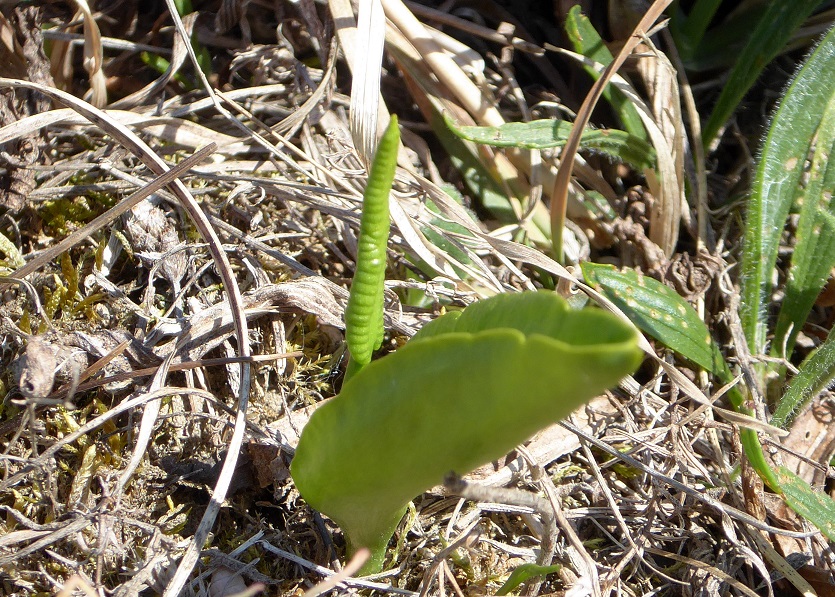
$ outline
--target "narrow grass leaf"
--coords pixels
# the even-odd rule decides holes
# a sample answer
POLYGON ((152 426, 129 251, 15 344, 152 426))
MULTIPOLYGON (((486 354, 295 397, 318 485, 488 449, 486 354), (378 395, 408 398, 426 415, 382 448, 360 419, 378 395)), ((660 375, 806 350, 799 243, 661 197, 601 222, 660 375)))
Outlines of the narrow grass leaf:
MULTIPOLYGON (((614 58, 600 36, 587 17, 582 14, 580 5, 575 5, 569 11, 565 24, 566 32, 576 52, 604 65, 610 64, 614 58)), ((634 137, 646 141, 647 135, 640 116, 635 108, 626 96, 612 85, 603 90, 602 96, 612 107, 617 114, 625 130, 634 137)), ((601 75, 598 71, 589 67, 585 67, 586 72, 595 80, 601 75)))
MULTIPOLYGON (((498 127, 458 126, 446 115, 445 120, 447 125, 457 136, 476 143, 505 148, 544 149, 563 146, 571 132, 573 124, 565 121, 546 119, 527 122, 509 123, 498 127)), ((580 148, 600 152, 631 165, 640 171, 656 168, 656 156, 654 148, 642 138, 617 129, 598 129, 586 128, 581 136, 580 148)))
POLYGON ((496 592, 496 596, 505 596, 525 582, 533 578, 559 572, 562 566, 558 565, 542 566, 531 563, 526 563, 515 568, 508 578, 496 592))
POLYGON ((690 9, 689 13, 685 17, 680 10, 674 10, 671 18, 670 29, 674 36, 679 53, 683 61, 687 61, 693 54, 695 50, 703 40, 704 36, 720 5, 722 0, 697 0, 690 9))
MULTIPOLYGON (((795 245, 785 287, 785 295, 775 328, 771 352, 781 357, 790 357, 797 335, 805 324, 807 317, 826 282, 835 263, 835 204, 831 202, 835 183, 835 163, 829 160, 835 149, 835 93, 829 99, 814 138, 810 140, 814 145, 814 153, 809 170, 796 201, 799 211, 795 245)), ((819 86, 828 87, 825 82, 819 82, 819 86)))
MULTIPOLYGON (((711 16, 710 28, 706 35, 700 32, 704 27, 703 17, 707 16, 706 11, 695 15, 696 7, 684 19, 672 17, 670 28, 685 66, 688 72, 701 72, 720 69, 727 70, 732 67, 756 27, 762 12, 762 3, 753 3, 748 6, 740 5, 723 20, 717 23, 711 16), (697 20, 689 20, 693 14, 697 20)), ((708 0, 697 4, 706 4, 715 2, 715 0, 708 0)))
POLYGON ((831 331, 825 342, 814 352, 806 358, 799 368, 799 372, 792 380, 787 390, 782 397, 778 406, 771 420, 771 424, 778 427, 786 428, 795 414, 810 400, 829 385, 835 377, 835 332, 831 331))
POLYGON ((741 268, 741 323, 752 354, 765 354, 767 335, 766 306, 770 301, 772 273, 776 264, 778 246, 790 208, 801 194, 810 146, 835 89, 835 77, 830 76, 835 70, 835 30, 830 30, 804 63, 788 88, 775 114, 765 140, 747 210, 741 268))
POLYGON ((703 143, 707 147, 733 113, 745 94, 755 82, 764 68, 783 48, 797 29, 820 3, 820 0, 773 0, 765 4, 765 8, 747 44, 743 49, 722 90, 712 113, 703 130, 703 143))
POLYGON ((351 550, 367 546, 373 553, 367 572, 382 567, 386 546, 410 499, 440 482, 450 470, 462 474, 503 455, 542 428, 562 418, 636 368, 641 358, 634 327, 603 311, 574 311, 556 294, 543 292, 499 295, 472 305, 460 315, 444 316, 430 326, 435 329, 410 342, 393 354, 369 364, 344 385, 340 395, 315 411, 304 429, 290 470, 304 500, 340 524, 351 550))
POLYGON ((826 494, 813 490, 810 485, 785 467, 778 467, 777 478, 785 500, 791 509, 811 522, 830 540, 835 541, 835 501, 826 494))

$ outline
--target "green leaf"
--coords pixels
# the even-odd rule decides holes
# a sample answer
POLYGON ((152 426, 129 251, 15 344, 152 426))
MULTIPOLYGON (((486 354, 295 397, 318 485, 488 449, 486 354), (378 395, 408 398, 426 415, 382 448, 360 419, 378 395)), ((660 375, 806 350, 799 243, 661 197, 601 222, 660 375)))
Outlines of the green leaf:
POLYGON ((811 167, 801 186, 796 202, 799 207, 799 217, 796 233, 796 243, 793 251, 785 288, 785 295, 775 328, 771 352, 780 357, 790 357, 797 335, 803 327, 816 299, 824 286, 835 263, 835 205, 831 201, 835 183, 835 162, 830 162, 829 156, 835 152, 835 94, 830 94, 818 128, 813 138, 804 140, 808 151, 813 148, 811 167))
POLYGON ((835 92, 835 77, 830 76, 835 70, 835 30, 830 30, 814 51, 810 54, 790 85, 775 115, 764 144, 747 210, 740 278, 741 282, 740 317, 742 326, 752 354, 766 353, 767 327, 766 315, 771 293, 771 280, 777 257, 777 251, 788 213, 792 205, 801 195, 809 148, 832 96, 835 92))
POLYGON ((345 533, 349 548, 369 547, 373 555, 367 571, 381 568, 387 543, 411 498, 441 482, 450 470, 462 474, 503 455, 541 429, 557 421, 637 367, 641 357, 633 327, 603 311, 573 311, 554 293, 522 293, 496 296, 439 319, 430 329, 393 354, 371 363, 344 385, 339 396, 316 411, 304 429, 291 468, 296 486, 310 505, 331 517, 345 533))
POLYGON ((787 390, 782 397, 771 421, 774 426, 786 428, 795 414, 810 400, 829 385, 835 377, 835 330, 833 330, 822 345, 805 359, 801 365, 797 374, 792 380, 787 390))
POLYGON ((827 537, 832 541, 835 541, 835 501, 826 494, 815 491, 802 479, 784 467, 778 467, 777 478, 785 500, 791 509, 811 522, 827 537))
POLYGON ((384 331, 383 322, 384 290, 387 245, 390 227, 389 198, 395 174, 400 135, 396 116, 392 115, 391 120, 379 143, 369 175, 364 197, 358 241, 356 268, 345 313, 346 339, 351 356, 352 365, 349 370, 351 376, 370 362, 373 352, 381 346, 384 331))
POLYGON ((0 263, 4 266, 12 270, 14 270, 24 266, 26 262, 16 245, 7 237, 4 234, 0 233, 0 251, 7 257, 0 263))
POLYGON ((672 289, 652 278, 647 277, 633 270, 619 271, 612 266, 584 262, 581 266, 586 281, 601 292, 621 309, 637 327, 681 355, 727 382, 733 378, 726 363, 703 321, 690 304, 672 289))
MULTIPOLYGON (((569 11, 565 24, 566 32, 576 52, 606 66, 612 62, 613 56, 594 27, 586 16, 582 14, 580 5, 575 5, 569 11)), ((647 134, 637 110, 621 91, 610 85, 603 92, 603 97, 613 108, 618 115, 627 133, 633 137, 646 142, 647 134)), ((586 72, 595 80, 599 79, 600 74, 596 69, 585 67, 586 72)), ((635 163, 622 157, 621 159, 629 163, 635 163)))
MULTIPOLYGON (((545 149, 564 145, 573 126, 570 122, 548 119, 517 123, 508 123, 498 127, 462 126, 458 127, 452 119, 445 115, 446 125, 459 137, 477 143, 499 147, 509 147, 525 149, 545 149)), ((641 171, 646 168, 653 169, 656 165, 655 149, 643 139, 616 129, 594 129, 586 128, 581 138, 581 148, 598 151, 630 164, 641 171)))
POLYGON ((503 596, 507 595, 523 583, 533 578, 559 572, 561 565, 542 566, 531 563, 527 563, 521 565, 514 569, 510 576, 496 592, 496 596, 503 596))
MULTIPOLYGON (((682 58, 685 62, 691 57, 703 38, 722 0, 696 0, 685 17, 680 11, 680 6, 676 7, 671 18, 670 28, 676 42, 677 48, 682 58)), ((737 31, 737 39, 740 33, 737 31)))
MULTIPOLYGON (((611 266, 588 263, 582 263, 581 267, 586 280, 620 308, 638 328, 686 358, 707 370, 726 384, 733 379, 732 373, 704 323, 692 306, 670 288, 651 278, 645 277, 632 270, 620 272, 611 266)), ((740 440, 750 464, 770 487, 775 488, 775 477, 764 455, 756 431, 745 428, 740 430, 740 440)), ((728 390, 728 398, 734 408, 740 412, 750 415, 752 411, 746 407, 747 400, 737 385, 728 390)))
POLYGON ((745 94, 755 82, 764 68, 782 49, 790 39, 793 33, 805 20, 821 2, 817 0, 772 0, 765 3, 765 9, 750 38, 740 54, 727 82, 723 87, 713 111, 703 130, 703 144, 708 147, 720 129, 730 117, 745 94))
POLYGON ((686 17, 682 16, 680 12, 671 20, 671 30, 685 66, 687 72, 701 72, 720 69, 727 70, 733 66, 759 22, 763 7, 762 1, 738 6, 718 24, 711 13, 714 9, 715 0, 698 0, 686 17), (706 25, 710 25, 709 31, 704 29, 706 25))

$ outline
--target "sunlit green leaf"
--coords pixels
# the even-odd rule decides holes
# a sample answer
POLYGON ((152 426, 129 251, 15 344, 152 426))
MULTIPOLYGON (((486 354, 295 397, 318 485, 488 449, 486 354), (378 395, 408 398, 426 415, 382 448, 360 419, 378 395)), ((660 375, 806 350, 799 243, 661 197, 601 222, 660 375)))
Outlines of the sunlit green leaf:
POLYGON ((381 567, 386 545, 411 498, 439 483, 450 470, 462 474, 503 455, 537 431, 562 418, 633 370, 641 358, 633 328, 610 314, 597 310, 572 311, 558 295, 543 292, 500 295, 477 303, 460 312, 442 317, 426 327, 427 331, 391 355, 371 363, 345 384, 339 396, 316 411, 305 427, 291 468, 295 483, 306 501, 339 523, 351 548, 369 547, 373 555, 367 571, 381 567))
POLYGON ((767 306, 771 298, 771 283, 779 244, 790 208, 802 194, 804 174, 810 147, 835 89, 835 77, 830 76, 835 70, 835 30, 831 30, 809 56, 789 87, 774 117, 765 140, 747 210, 740 278, 741 282, 740 315, 742 326, 752 354, 766 353, 767 328, 767 306))
MULTIPOLYGON (((607 65, 612 62, 613 56, 596 30, 587 17, 582 14, 580 5, 575 5, 570 9, 565 22, 566 32, 576 52, 585 56, 600 64, 607 65)), ((626 132, 634 138, 639 138, 645 142, 647 138, 646 131, 637 110, 621 91, 610 85, 603 92, 603 97, 614 109, 621 121, 626 132)), ((599 78, 600 72, 587 66, 585 70, 595 81, 599 78)), ((633 163, 624 158, 620 159, 633 163)))
POLYGON ((792 380, 788 388, 781 398, 772 418, 771 424, 780 427, 786 427, 794 415, 810 400, 829 385, 835 377, 835 332, 830 332, 825 342, 814 352, 806 358, 799 368, 799 372, 792 380))
POLYGON ((602 292, 624 312, 636 326, 686 358, 718 376, 724 381, 729 381, 731 377, 729 369, 703 321, 689 303, 668 286, 632 270, 619 271, 612 266, 589 263, 582 263, 581 267, 587 282, 602 292))
POLYGON ((814 144, 814 153, 808 173, 804 178, 796 204, 799 210, 799 218, 796 231, 796 241, 786 282, 784 298, 775 328, 772 344, 772 353, 778 356, 790 356, 798 333, 802 330, 815 301, 825 284, 835 263, 835 205, 832 201, 832 195, 835 190, 835 163, 828 158, 835 150, 835 94, 830 96, 814 138, 805 140, 814 144))
MULTIPOLYGON (((508 123, 498 127, 457 126, 449 117, 445 117, 447 125, 457 136, 477 143, 499 147, 510 147, 526 149, 545 149, 564 145, 573 126, 570 122, 548 119, 517 123, 508 123)), ((581 148, 597 151, 632 165, 639 170, 656 168, 655 150, 650 144, 638 137, 616 129, 586 129, 581 138, 581 148)))
POLYGON ((802 479, 784 467, 779 467, 777 477, 786 502, 792 509, 815 525, 830 540, 835 541, 835 501, 824 493, 814 490, 802 479))

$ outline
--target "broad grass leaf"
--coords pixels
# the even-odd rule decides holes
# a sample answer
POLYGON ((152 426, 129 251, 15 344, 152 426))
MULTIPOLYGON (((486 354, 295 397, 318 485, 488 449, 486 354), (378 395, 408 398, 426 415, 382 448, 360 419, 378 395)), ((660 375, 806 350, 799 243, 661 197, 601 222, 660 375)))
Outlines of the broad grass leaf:
MULTIPOLYGON (((457 126, 449 117, 445 117, 447 125, 458 137, 478 143, 498 147, 508 147, 526 149, 546 149, 564 145, 573 127, 571 122, 549 119, 515 123, 508 123, 498 127, 457 126)), ((617 129, 594 129, 588 128, 583 131, 580 143, 580 148, 600 152, 631 165, 640 171, 656 168, 656 154, 654 149, 648 142, 641 138, 617 129)))
POLYGON ((387 543, 411 498, 441 482, 450 470, 463 474, 503 455, 541 429, 562 418, 636 368, 641 358, 634 328, 615 317, 603 312, 571 311, 559 296, 549 293, 524 293, 494 297, 478 303, 475 316, 463 312, 444 333, 430 334, 408 344, 390 356, 373 362, 345 384, 339 396, 316 411, 304 429, 291 468, 296 485, 307 502, 339 523, 351 548, 368 547, 374 555, 366 571, 381 568, 387 543), (535 314, 535 321, 527 321, 526 316, 505 316, 504 311, 535 314), (544 314, 530 308, 531 303, 541 307, 547 300, 551 305, 544 314), (566 321, 562 325, 548 321, 554 316, 566 321))
POLYGON ((656 280, 642 275, 632 270, 617 271, 613 266, 583 263, 581 267, 586 281, 617 305, 637 327, 684 357, 726 381, 731 380, 731 374, 721 354, 712 339, 707 327, 691 305, 672 289, 656 280))
POLYGON ((771 293, 771 280, 776 261, 778 246, 790 208, 803 194, 804 180, 810 148, 835 90, 835 77, 830 76, 835 70, 835 30, 830 30, 801 67, 786 92, 775 114, 764 143, 758 166, 751 197, 748 202, 741 267, 741 323, 752 354, 762 354, 766 352, 767 324, 765 317, 771 293))
MULTIPOLYGON (((832 195, 835 188, 835 163, 829 159, 835 150, 835 94, 830 94, 829 99, 814 138, 806 141, 814 145, 811 166, 796 201, 799 211, 795 245, 785 287, 785 295, 775 328, 771 351, 781 357, 790 356, 797 336, 803 327, 816 299, 823 288, 835 263, 835 206, 832 202, 832 195)), ((829 86, 821 82, 822 87, 829 86)))
POLYGON ((722 90, 712 113, 703 130, 703 144, 708 146, 733 113, 741 100, 757 79, 766 65, 785 47, 794 32, 820 4, 820 0, 773 0, 767 2, 759 20, 746 45, 741 52, 722 90))
MULTIPOLYGON (((620 272, 611 266, 583 263, 581 267, 586 281, 619 307, 639 329, 653 337, 681 355, 710 372, 725 383, 732 381, 733 375, 701 318, 685 300, 670 288, 653 279, 645 277, 632 270, 620 272)), ((750 464, 770 487, 776 488, 776 480, 768 462, 765 458, 756 431, 746 428, 740 430, 740 440, 750 464)), ((738 387, 734 386, 728 391, 728 399, 736 410, 749 415, 753 414, 745 405, 747 400, 738 387)))

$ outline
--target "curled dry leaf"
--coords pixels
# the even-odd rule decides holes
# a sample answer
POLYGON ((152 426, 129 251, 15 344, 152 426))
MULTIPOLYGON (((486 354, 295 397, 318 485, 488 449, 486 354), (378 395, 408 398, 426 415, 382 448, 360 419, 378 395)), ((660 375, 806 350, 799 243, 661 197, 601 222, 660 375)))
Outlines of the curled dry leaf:
POLYGON ((82 369, 87 366, 86 357, 82 352, 69 347, 50 342, 41 336, 31 336, 23 353, 16 362, 15 375, 21 394, 29 401, 35 403, 42 402, 50 393, 58 375, 68 378, 77 379, 82 369))
POLYGON ((133 250, 146 261, 153 263, 163 258, 160 268, 166 279, 171 283, 174 288, 179 289, 179 282, 185 274, 187 262, 186 254, 180 250, 164 257, 163 255, 174 249, 180 242, 180 237, 175 226, 167 217, 165 213, 161 208, 147 200, 140 203, 130 211, 126 218, 125 231, 133 246, 133 250))
POLYGON ((51 392, 55 379, 55 373, 58 363, 57 350, 43 339, 34 335, 29 341, 24 352, 19 358, 17 364, 17 380, 20 391, 28 400, 38 400, 44 398, 51 392))
POLYGON ((781 442, 790 452, 783 454, 784 465, 812 486, 821 486, 826 481, 828 465, 835 453, 835 406, 829 398, 818 398, 810 403, 793 421, 789 435, 781 442))
POLYGON ((264 590, 264 586, 260 582, 248 587, 239 572, 235 572, 222 566, 213 572, 209 590, 209 597, 246 597, 254 595, 264 590))

